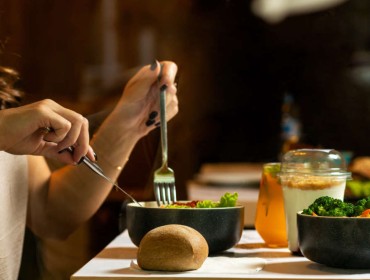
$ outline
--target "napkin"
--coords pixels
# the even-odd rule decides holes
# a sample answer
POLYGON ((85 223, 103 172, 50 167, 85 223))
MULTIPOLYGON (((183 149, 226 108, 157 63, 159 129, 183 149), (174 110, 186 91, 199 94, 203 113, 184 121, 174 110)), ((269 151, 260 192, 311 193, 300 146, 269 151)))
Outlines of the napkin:
POLYGON ((249 257, 237 257, 235 258, 220 256, 218 257, 211 257, 206 259, 202 266, 198 270, 198 272, 226 273, 253 273, 262 270, 266 263, 265 259, 254 257, 253 258, 249 257))
MULTIPOLYGON (((203 264, 198 270, 186 271, 186 273, 197 274, 208 274, 212 273, 225 274, 239 274, 254 273, 262 270, 266 263, 265 259, 254 257, 237 257, 235 258, 220 256, 218 257, 208 257, 203 264)), ((130 267, 135 270, 139 270, 144 271, 138 265, 136 260, 132 260, 130 267)), ((165 273, 162 271, 157 271, 157 273, 165 273)), ((155 271, 151 271, 151 273, 156 273, 155 271)))

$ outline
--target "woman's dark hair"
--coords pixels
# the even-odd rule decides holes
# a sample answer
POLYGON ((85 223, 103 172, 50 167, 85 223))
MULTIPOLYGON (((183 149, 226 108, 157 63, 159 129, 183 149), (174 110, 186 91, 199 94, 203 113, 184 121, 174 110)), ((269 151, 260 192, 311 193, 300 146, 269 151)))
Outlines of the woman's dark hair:
POLYGON ((14 70, 10 68, 0 66, 0 110, 8 108, 16 107, 20 105, 22 97, 23 97, 23 92, 17 89, 16 89, 15 85, 19 80, 19 73, 14 70))

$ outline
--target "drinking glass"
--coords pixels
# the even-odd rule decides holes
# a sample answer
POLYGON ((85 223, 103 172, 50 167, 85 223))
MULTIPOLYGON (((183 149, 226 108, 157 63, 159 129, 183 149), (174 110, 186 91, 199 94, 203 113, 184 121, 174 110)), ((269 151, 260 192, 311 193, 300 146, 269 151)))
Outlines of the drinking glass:
POLYGON ((270 247, 286 247, 287 245, 286 222, 284 208, 284 202, 281 184, 277 174, 280 172, 280 163, 267 163, 263 165, 263 169, 260 184, 259 196, 258 198, 255 222, 255 228, 265 242, 266 245, 270 247))

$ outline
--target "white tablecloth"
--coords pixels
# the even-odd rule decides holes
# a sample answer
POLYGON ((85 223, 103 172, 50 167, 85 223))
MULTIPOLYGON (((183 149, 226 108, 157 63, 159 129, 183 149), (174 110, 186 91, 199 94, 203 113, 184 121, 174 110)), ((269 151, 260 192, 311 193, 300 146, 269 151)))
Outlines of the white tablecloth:
POLYGON ((177 273, 167 273, 151 271, 144 271, 139 269, 135 266, 137 249, 130 241, 127 231, 124 232, 111 242, 106 248, 71 277, 72 280, 89 279, 101 280, 108 279, 180 279, 286 279, 370 279, 370 270, 359 270, 337 269, 314 263, 303 257, 299 256, 293 256, 287 248, 277 248, 279 249, 266 248, 258 234, 253 230, 245 230, 239 244, 233 248, 216 256, 210 256, 200 270, 177 273), (263 269, 253 269, 253 264, 261 265, 261 261, 263 261, 263 269))

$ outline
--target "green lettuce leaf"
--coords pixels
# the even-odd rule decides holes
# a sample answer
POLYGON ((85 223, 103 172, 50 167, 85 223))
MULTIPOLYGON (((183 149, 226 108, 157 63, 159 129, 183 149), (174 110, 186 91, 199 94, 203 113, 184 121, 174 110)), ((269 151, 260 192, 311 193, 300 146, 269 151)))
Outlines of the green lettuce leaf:
POLYGON ((235 207, 238 197, 238 193, 234 192, 236 193, 233 194, 227 192, 222 196, 220 200, 218 208, 219 207, 235 207))
POLYGON ((213 208, 218 207, 219 202, 215 202, 210 200, 202 200, 204 201, 199 201, 196 206, 196 208, 213 208))
MULTIPOLYGON (((238 197, 238 193, 234 193, 232 194, 227 192, 221 197, 219 202, 217 202, 210 200, 206 200, 198 201, 195 207, 197 208, 209 208, 230 207, 235 207, 237 202, 238 197)), ((178 203, 179 204, 174 203, 169 205, 163 206, 166 208, 190 208, 194 207, 186 204, 178 203)))
POLYGON ((221 197, 219 202, 215 202, 210 200, 207 200, 199 201, 196 206, 198 208, 208 208, 227 207, 235 207, 238 197, 238 193, 236 193, 232 194, 227 192, 221 197))

